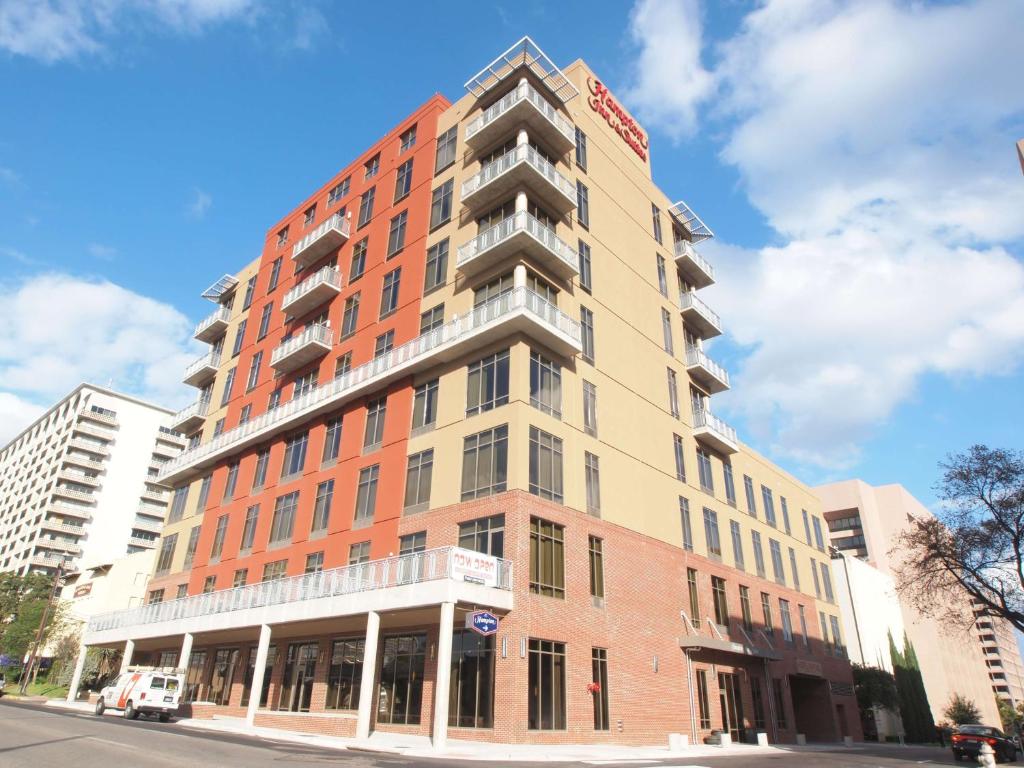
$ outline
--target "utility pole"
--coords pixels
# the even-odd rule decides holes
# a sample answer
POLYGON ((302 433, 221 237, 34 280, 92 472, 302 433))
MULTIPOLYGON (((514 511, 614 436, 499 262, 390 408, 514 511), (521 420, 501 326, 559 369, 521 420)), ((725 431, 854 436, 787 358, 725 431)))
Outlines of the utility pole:
POLYGON ((39 648, 49 615, 52 603, 61 581, 62 577, 63 560, 57 566, 51 591, 42 615, 31 654, 21 676, 20 689, 21 695, 25 695, 31 673, 36 661, 39 648))

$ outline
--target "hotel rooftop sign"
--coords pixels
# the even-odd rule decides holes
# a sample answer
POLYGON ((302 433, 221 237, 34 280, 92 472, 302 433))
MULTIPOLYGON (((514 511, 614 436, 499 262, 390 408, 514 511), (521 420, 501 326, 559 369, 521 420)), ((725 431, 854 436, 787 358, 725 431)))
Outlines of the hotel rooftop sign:
POLYGON ((587 83, 590 94, 587 101, 591 109, 605 119, 608 124, 622 139, 642 160, 646 161, 648 153, 648 138, 636 122, 612 97, 607 87, 600 80, 587 76, 587 83))

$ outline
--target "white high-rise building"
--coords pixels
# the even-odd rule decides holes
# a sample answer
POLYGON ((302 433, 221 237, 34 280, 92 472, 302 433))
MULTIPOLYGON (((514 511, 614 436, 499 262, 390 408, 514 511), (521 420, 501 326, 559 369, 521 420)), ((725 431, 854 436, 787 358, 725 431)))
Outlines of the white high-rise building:
POLYGON ((154 547, 166 516, 169 492, 156 482, 161 464, 177 455, 184 446, 184 438, 168 428, 173 411, 90 384, 81 384, 0 450, 0 571, 52 573, 62 561, 65 571, 76 571, 154 547))

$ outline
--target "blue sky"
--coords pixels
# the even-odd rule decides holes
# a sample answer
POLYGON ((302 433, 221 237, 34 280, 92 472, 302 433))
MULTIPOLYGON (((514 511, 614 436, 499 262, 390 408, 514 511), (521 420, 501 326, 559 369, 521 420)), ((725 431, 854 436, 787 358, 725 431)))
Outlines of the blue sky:
POLYGON ((699 4, 694 0, 648 0, 595 7, 593 3, 398 4, 388 18, 379 5, 245 0, 111 0, 105 4, 7 1, 0 9, 0 82, 7 118, 0 125, 0 440, 11 436, 42 408, 85 378, 180 406, 191 394, 178 383, 183 365, 202 349, 189 339, 192 325, 213 308, 198 295, 210 283, 258 255, 265 229, 435 91, 457 99, 467 78, 523 34, 530 34, 559 65, 584 57, 651 131, 654 178, 672 199, 686 199, 718 234, 704 249, 721 274, 708 295, 730 332, 710 350, 733 371, 734 390, 720 398, 719 409, 749 443, 810 483, 858 475, 870 483, 901 482, 928 504, 939 458, 974 442, 1021 448, 1024 333, 1024 182, 1012 142, 1024 135, 1024 56, 1012 33, 1024 27, 1024 5, 1009 3, 788 2, 699 4))

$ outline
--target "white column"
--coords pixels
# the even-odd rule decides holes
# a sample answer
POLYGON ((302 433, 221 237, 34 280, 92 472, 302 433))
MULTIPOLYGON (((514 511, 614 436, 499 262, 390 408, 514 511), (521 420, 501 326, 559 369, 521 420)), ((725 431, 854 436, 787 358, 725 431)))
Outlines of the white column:
POLYGON ((529 144, 529 138, 526 129, 520 129, 517 134, 517 147, 523 146, 529 144))
POLYGON ((87 655, 88 647, 84 644, 82 644, 77 658, 66 701, 72 703, 76 701, 83 671, 87 655))
POLYGON ((513 279, 514 288, 525 288, 527 283, 527 271, 524 264, 518 264, 514 268, 513 279))
POLYGON ((370 734, 370 722, 375 682, 375 671, 378 645, 379 641, 380 617, 377 612, 371 611, 367 613, 367 623, 361 679, 356 732, 356 739, 368 739, 370 734))
POLYGON ((454 602, 443 602, 441 608, 436 660, 435 693, 433 738, 433 749, 443 749, 446 745, 448 728, 450 679, 454 614, 454 602))
POLYGON ((193 635, 190 633, 184 633, 181 651, 179 657, 179 661, 178 665, 185 673, 187 676, 188 667, 193 645, 193 635))
POLYGON ((528 199, 525 191, 520 191, 516 193, 515 204, 515 214, 526 213, 528 209, 528 199))
POLYGON ((261 625, 253 676, 249 691, 249 699, 247 707, 246 721, 248 725, 252 726, 259 706, 264 681, 266 662, 269 651, 269 647, 271 636, 271 628, 268 624, 261 625))
POLYGON ((134 640, 127 640, 125 646, 122 656, 121 664, 119 674, 123 674, 131 663, 134 652, 135 644, 134 640))

